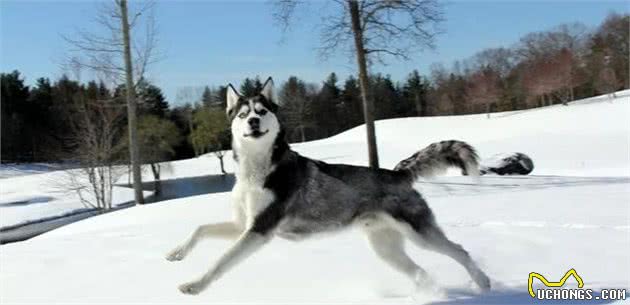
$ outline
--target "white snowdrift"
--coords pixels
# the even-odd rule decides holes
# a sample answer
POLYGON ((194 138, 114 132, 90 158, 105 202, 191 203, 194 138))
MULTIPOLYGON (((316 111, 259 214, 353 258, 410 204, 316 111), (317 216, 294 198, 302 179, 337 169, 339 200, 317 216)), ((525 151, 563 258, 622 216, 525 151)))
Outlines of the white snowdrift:
MULTIPOLYGON (((114 303, 205 304, 409 304, 428 303, 451 304, 536 304, 527 294, 527 277, 530 272, 537 272, 557 281, 569 268, 575 268, 585 281, 585 288, 628 288, 629 261, 630 153, 630 91, 611 102, 598 98, 534 110, 495 114, 490 120, 481 115, 387 120, 376 123, 383 167, 391 167, 401 159, 432 142, 452 138, 468 141, 485 156, 508 151, 521 151, 531 156, 537 166, 530 177, 482 177, 479 186, 466 177, 446 177, 416 184, 436 213, 438 220, 450 238, 462 244, 493 280, 493 291, 478 295, 462 267, 445 257, 408 245, 412 257, 433 275, 445 292, 444 298, 418 295, 408 281, 378 260, 368 247, 360 231, 352 229, 332 236, 297 243, 276 239, 198 296, 181 295, 176 286, 201 276, 229 245, 229 241, 209 240, 201 243, 185 261, 174 263, 164 260, 166 252, 183 240, 197 225, 230 219, 229 193, 203 195, 132 208, 88 219, 23 242, 0 246, 0 304, 69 303, 94 304, 114 303)), ((363 128, 356 128, 331 138, 293 146, 302 154, 332 163, 366 164, 363 128)), ((171 178, 219 173, 217 161, 204 157, 173 163, 171 178)), ((22 189, 37 188, 22 181, 22 189)), ((1 183, 13 183, 11 177, 1 183)))

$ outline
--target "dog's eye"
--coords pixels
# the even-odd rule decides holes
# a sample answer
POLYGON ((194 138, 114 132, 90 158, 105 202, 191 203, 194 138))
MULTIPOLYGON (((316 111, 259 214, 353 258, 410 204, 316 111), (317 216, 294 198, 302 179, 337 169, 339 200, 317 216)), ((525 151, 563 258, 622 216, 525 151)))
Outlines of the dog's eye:
POLYGON ((265 115, 267 112, 267 110, 263 109, 258 112, 260 116, 261 115, 265 115))
POLYGON ((242 119, 246 117, 248 115, 244 112, 241 113, 237 116, 242 119))

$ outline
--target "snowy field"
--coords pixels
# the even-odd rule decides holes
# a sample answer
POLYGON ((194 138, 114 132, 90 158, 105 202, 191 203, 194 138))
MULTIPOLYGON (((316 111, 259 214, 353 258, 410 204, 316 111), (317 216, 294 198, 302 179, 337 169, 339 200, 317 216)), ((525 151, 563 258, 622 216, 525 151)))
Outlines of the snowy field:
MULTIPOLYGON (((27 171, 0 179, 0 228, 8 228, 35 221, 94 210, 90 206, 83 204, 75 192, 68 190, 69 176, 80 174, 80 170, 75 169, 71 170, 45 170, 34 172, 27 171)), ((114 187, 113 194, 113 207, 131 201, 134 197, 133 190, 125 187, 114 187)), ((15 168, 9 169, 3 168, 0 172, 16 172, 15 168)), ((119 182, 123 183, 127 181, 120 178, 119 182)), ((148 196, 152 192, 144 192, 148 196)))
MULTIPOLYGON (((77 304, 135 303, 150 304, 477 304, 528 304, 539 303, 527 294, 527 279, 530 272, 542 273, 550 280, 558 280, 569 268, 575 268, 589 289, 630 287, 630 92, 624 90, 613 102, 604 97, 573 102, 567 107, 561 105, 523 111, 493 114, 489 120, 483 115, 396 119, 376 122, 381 166, 391 168, 399 161, 432 142, 449 139, 464 140, 476 147, 482 157, 513 151, 528 153, 537 166, 530 176, 510 177, 485 176, 477 184, 469 178, 452 175, 418 183, 417 188, 423 193, 448 236, 465 247, 493 281, 493 291, 483 294, 477 292, 463 269, 448 258, 408 245, 412 258, 431 273, 443 291, 443 296, 418 294, 407 279, 387 267, 375 257, 359 230, 349 230, 338 234, 297 243, 276 239, 198 296, 181 295, 176 286, 199 277, 229 246, 229 241, 213 240, 202 241, 186 260, 175 263, 166 261, 163 256, 200 224, 227 220, 231 213, 229 193, 217 193, 173 200, 123 210, 74 223, 24 242, 0 246, 0 304, 32 304, 36 303, 77 304)), ((367 164, 364 129, 360 126, 331 138, 292 146, 301 154, 331 163, 367 164)), ((36 177, 55 173, 1 179, 2 202, 6 196, 51 196, 36 177)), ((174 162, 167 178, 181 178, 219 173, 216 158, 205 157, 174 162)), ((607 304, 603 300, 583 304, 607 304)), ((54 201, 38 203, 42 207, 54 201)))

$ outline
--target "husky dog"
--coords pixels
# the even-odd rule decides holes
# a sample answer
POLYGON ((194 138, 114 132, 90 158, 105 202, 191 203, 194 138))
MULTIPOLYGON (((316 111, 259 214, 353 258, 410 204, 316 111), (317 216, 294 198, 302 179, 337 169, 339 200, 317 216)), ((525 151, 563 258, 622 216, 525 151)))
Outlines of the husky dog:
POLYGON ((430 175, 438 169, 456 165, 470 175, 478 174, 477 156, 473 148, 460 141, 447 141, 435 144, 428 155, 417 155, 396 170, 379 169, 339 164, 331 164, 307 158, 291 150, 284 136, 284 131, 276 115, 279 106, 274 95, 273 82, 270 77, 265 83, 261 93, 252 97, 243 97, 229 84, 227 91, 227 114, 231 122, 233 154, 238 166, 236 183, 232 192, 236 218, 231 222, 210 224, 199 226, 186 241, 167 255, 168 261, 182 260, 202 237, 236 238, 234 245, 198 280, 181 285, 179 289, 186 294, 198 294, 237 264, 249 256, 276 236, 292 240, 299 240, 314 234, 337 231, 352 225, 361 227, 378 257, 395 269, 407 276, 420 286, 431 285, 429 275, 406 254, 403 245, 405 238, 419 246, 449 256, 464 267, 477 285, 484 291, 490 289, 490 280, 461 246, 449 240, 438 226, 428 205, 412 185, 417 177, 430 175))
MULTIPOLYGON (((413 164, 419 170, 424 172, 418 176, 436 175, 446 170, 450 166, 455 166, 462 169, 462 175, 468 175, 466 167, 461 164, 462 159, 457 157, 457 152, 462 149, 471 151, 475 151, 468 144, 458 141, 442 141, 444 142, 434 143, 410 157, 399 162, 394 169, 396 171, 401 170, 413 164), (450 145, 454 145, 451 149, 450 145)), ((493 174, 500 175, 527 175, 532 172, 534 168, 534 164, 531 158, 523 153, 516 152, 508 153, 498 154, 482 161, 479 167, 479 175, 493 174)))
POLYGON ((489 174, 506 175, 527 175, 533 171, 534 167, 533 160, 527 155, 523 153, 515 152, 513 153, 503 154, 499 154, 483 161, 480 167, 480 174, 483 175, 489 174))

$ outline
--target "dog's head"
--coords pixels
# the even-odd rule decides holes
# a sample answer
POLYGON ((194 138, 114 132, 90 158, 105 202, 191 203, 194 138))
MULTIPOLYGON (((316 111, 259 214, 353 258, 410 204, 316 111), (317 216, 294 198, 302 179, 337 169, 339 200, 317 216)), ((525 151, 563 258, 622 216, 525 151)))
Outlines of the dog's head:
POLYGON ((275 97, 273 80, 269 77, 263 86, 261 92, 254 96, 250 97, 244 97, 230 84, 227 89, 227 114, 231 122, 231 128, 233 139, 237 144, 246 144, 251 143, 255 144, 272 143, 280 131, 280 124, 276 115, 279 106, 275 97))

